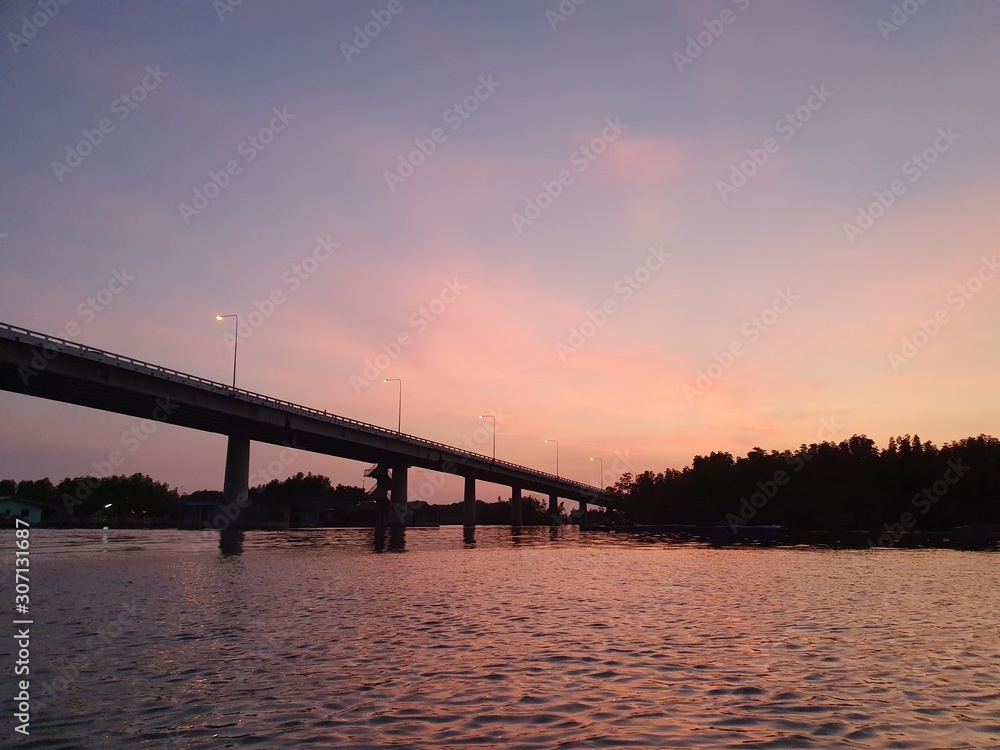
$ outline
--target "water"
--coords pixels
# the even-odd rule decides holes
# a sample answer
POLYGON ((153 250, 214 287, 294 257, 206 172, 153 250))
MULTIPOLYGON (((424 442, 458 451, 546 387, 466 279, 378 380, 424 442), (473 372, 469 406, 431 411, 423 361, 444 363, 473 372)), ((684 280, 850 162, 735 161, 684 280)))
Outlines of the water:
MULTIPOLYGON (((13 739, 10 711, 4 708, 0 745, 37 748, 198 747, 644 747, 665 748, 1000 747, 1000 554, 938 550, 716 549, 561 530, 478 528, 474 547, 463 542, 462 528, 408 529, 405 553, 375 553, 373 531, 249 532, 241 555, 222 556, 213 532, 35 531, 32 538, 32 719, 30 739, 13 739), (45 707, 42 688, 58 679, 45 707)), ((0 647, 5 703, 12 695, 10 637, 0 647)), ((11 569, 12 532, 4 531, 4 574, 11 569)), ((8 573, 2 584, 13 600, 13 579, 8 573)))

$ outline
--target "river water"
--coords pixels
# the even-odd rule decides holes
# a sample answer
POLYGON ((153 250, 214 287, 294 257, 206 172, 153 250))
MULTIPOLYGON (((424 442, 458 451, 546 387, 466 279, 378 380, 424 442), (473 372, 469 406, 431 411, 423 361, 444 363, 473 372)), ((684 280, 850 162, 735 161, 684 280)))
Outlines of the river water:
MULTIPOLYGON (((33 531, 31 541, 31 725, 28 739, 12 732, 12 637, 1 638, 3 709, 0 746, 40 748, 396 747, 907 748, 1000 747, 1000 553, 933 550, 716 549, 574 529, 479 527, 473 543, 458 527, 407 530, 403 552, 366 529, 247 533, 241 554, 221 555, 214 531, 33 531)), ((3 531, 3 585, 13 606, 13 531, 3 531)))

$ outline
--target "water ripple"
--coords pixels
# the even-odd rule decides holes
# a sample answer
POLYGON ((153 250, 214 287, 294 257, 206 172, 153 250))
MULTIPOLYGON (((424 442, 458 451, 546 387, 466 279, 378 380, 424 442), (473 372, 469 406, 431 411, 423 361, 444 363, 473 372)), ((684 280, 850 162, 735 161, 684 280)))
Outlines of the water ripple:
POLYGON ((64 531, 33 534, 33 693, 36 701, 30 738, 21 747, 488 747, 939 748, 1000 746, 1000 691, 997 687, 1000 555, 939 550, 839 551, 803 549, 726 549, 548 529, 524 529, 519 535, 499 527, 478 529, 475 548, 464 545, 461 528, 407 530, 405 555, 375 554, 378 542, 371 530, 248 533, 241 556, 222 556, 212 533, 64 531))

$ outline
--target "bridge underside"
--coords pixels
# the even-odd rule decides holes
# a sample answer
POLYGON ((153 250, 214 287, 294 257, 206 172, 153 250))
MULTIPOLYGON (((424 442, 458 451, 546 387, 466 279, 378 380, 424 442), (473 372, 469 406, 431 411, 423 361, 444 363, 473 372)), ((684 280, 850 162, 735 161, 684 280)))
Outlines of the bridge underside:
POLYGON ((133 370, 67 352, 47 352, 29 342, 0 338, 0 389, 230 436, 229 462, 234 465, 226 471, 226 495, 231 495, 246 484, 235 479, 243 464, 243 446, 254 440, 393 468, 391 496, 406 498, 406 470, 412 466, 466 477, 466 521, 475 524, 474 485, 477 480, 512 486, 512 523, 520 525, 522 490, 549 496, 550 511, 554 511, 558 497, 586 504, 611 507, 607 497, 592 488, 472 454, 386 431, 374 432, 325 413, 296 413, 259 397, 206 381, 193 385, 181 376, 133 370), (473 501, 469 511, 470 485, 473 501))

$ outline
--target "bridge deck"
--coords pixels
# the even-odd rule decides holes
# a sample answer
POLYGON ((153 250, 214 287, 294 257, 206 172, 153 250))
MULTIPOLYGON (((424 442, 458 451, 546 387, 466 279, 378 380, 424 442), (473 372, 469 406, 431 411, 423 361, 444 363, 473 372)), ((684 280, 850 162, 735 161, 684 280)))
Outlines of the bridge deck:
POLYGON ((599 488, 432 440, 406 434, 306 406, 241 389, 143 361, 0 322, 0 389, 225 434, 243 433, 256 441, 290 445, 305 450, 370 462, 395 462, 464 476, 608 507, 609 503, 599 488))

